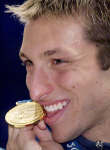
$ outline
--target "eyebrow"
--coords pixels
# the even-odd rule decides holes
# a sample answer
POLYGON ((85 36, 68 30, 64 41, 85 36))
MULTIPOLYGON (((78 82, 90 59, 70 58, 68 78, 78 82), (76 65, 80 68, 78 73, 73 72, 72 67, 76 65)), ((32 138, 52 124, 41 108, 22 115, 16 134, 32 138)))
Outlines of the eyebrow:
MULTIPOLYGON (((60 52, 60 50, 58 49, 54 49, 56 50, 50 50, 44 51, 43 55, 46 56, 50 56, 60 52)), ((29 59, 23 52, 20 52, 19 55, 20 59, 22 57, 29 59)))
POLYGON ((55 54, 59 52, 59 50, 48 50, 44 52, 44 56, 50 56, 55 54))

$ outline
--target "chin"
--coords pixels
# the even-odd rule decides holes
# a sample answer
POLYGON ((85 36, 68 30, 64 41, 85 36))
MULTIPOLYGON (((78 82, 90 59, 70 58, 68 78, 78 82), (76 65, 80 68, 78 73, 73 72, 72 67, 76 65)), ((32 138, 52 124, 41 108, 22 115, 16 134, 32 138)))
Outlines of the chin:
POLYGON ((54 137, 53 135, 53 139, 58 143, 63 143, 74 139, 76 137, 68 137, 64 136, 66 137, 62 136, 57 135, 57 136, 54 137))
POLYGON ((61 134, 60 132, 58 133, 59 132, 55 133, 57 132, 52 132, 53 139, 58 143, 62 143, 66 142, 75 138, 74 136, 66 134, 61 134))
POLYGON ((75 128, 68 128, 68 130, 65 126, 65 128, 53 128, 52 131, 52 135, 54 140, 58 143, 63 143, 74 139, 80 135, 82 133, 83 129, 81 130, 82 129, 77 126, 77 128, 73 127, 75 128))
POLYGON ((59 135, 54 137, 53 135, 53 139, 58 143, 63 143, 69 140, 65 137, 60 137, 59 135))

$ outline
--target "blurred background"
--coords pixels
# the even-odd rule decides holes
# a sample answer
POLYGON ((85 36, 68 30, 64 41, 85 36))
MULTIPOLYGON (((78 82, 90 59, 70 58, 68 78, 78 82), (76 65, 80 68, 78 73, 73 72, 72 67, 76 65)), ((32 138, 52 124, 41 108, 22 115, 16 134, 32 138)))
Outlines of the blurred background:
POLYGON ((12 14, 8 14, 4 12, 6 10, 5 6, 6 4, 11 5, 17 4, 16 5, 23 3, 24 0, 0 0, 0 61, 1 59, 0 68, 0 147, 6 148, 5 147, 7 142, 8 136, 8 127, 4 119, 6 112, 14 106, 16 101, 25 99, 29 99, 28 91, 26 87, 25 81, 25 77, 26 73, 25 69, 21 64, 21 62, 19 58, 19 51, 21 46, 23 33, 24 26, 14 17, 13 18, 12 14))

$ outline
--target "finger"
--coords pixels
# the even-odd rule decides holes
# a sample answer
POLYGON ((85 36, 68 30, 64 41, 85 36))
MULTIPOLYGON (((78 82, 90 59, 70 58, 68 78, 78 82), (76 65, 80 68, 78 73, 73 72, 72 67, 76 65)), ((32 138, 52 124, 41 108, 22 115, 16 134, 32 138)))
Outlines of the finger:
POLYGON ((8 138, 10 139, 12 137, 14 130, 14 126, 13 128, 10 124, 8 127, 8 138))
POLYGON ((14 128, 13 135, 9 144, 9 149, 10 147, 14 149, 13 150, 17 149, 15 150, 23 149, 21 148, 25 149, 28 149, 27 144, 28 146, 35 141, 35 136, 33 131, 33 127, 31 124, 30 126, 21 128, 14 128), (12 144, 10 146, 10 142, 11 143, 13 143, 13 147, 12 144), (24 144, 25 142, 25 146, 24 144), (22 148, 24 147, 26 148, 22 148))
MULTIPOLYGON (((33 131, 33 125, 28 126, 23 128, 17 128, 9 127, 9 131, 10 139, 8 140, 7 147, 8 150, 18 150, 23 148, 24 146, 26 150, 31 150, 29 149, 33 150, 32 149, 31 145, 34 144, 33 149, 34 150, 35 150, 37 146, 37 150, 38 148, 38 144, 35 139, 35 135, 33 131), (25 146, 24 144, 25 142, 25 146)), ((40 148, 40 145, 39 146, 40 148)))
POLYGON ((43 119, 42 121, 41 121, 36 125, 40 128, 39 129, 43 130, 47 129, 46 125, 43 119))
POLYGON ((29 125, 25 127, 20 129, 20 132, 19 137, 23 138, 21 137, 23 137, 25 141, 27 141, 35 139, 35 135, 33 131, 33 125, 29 125))
POLYGON ((37 143, 34 139, 34 141, 29 141, 29 142, 25 144, 25 150, 43 150, 40 145, 41 144, 37 143))
POLYGON ((10 146, 7 142, 6 146, 6 150, 11 150, 10 147, 10 146))
POLYGON ((20 129, 19 128, 14 128, 13 131, 13 137, 12 137, 14 141, 19 135, 20 131, 20 129))
POLYGON ((46 126, 44 122, 40 123, 38 125, 34 126, 34 132, 36 136, 37 136, 40 141, 52 141, 53 139, 51 133, 46 126), (42 129, 43 127, 43 131, 42 129), (44 130, 44 128, 45 128, 45 129, 44 130))
POLYGON ((32 125, 27 125, 24 127, 19 129, 21 129, 21 131, 25 131, 32 130, 34 126, 35 125, 30 124, 32 125))

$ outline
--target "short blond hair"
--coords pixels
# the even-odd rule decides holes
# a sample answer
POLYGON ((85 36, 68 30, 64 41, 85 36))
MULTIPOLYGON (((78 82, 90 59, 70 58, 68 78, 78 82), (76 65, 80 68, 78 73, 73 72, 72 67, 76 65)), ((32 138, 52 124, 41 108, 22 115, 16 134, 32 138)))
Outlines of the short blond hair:
POLYGON ((89 40, 94 43, 97 44, 100 50, 98 55, 102 69, 107 70, 110 66, 110 0, 26 0, 22 5, 16 6, 5 6, 8 8, 8 12, 12 12, 23 22, 27 23, 28 21, 35 20, 40 17, 45 16, 54 16, 58 17, 65 16, 73 16, 76 14, 80 16, 84 15, 85 20, 87 20, 88 24, 88 26, 85 32, 88 39, 89 40))
MULTIPOLYGON (((46 16, 51 15, 51 16, 72 15, 72 17, 75 13, 80 14, 84 12, 86 12, 85 15, 91 14, 91 15, 94 19, 94 12, 92 12, 92 8, 95 4, 94 5, 95 0, 26 0, 22 5, 6 6, 8 8, 8 12, 12 12, 18 17, 19 17, 22 22, 27 22, 31 20, 35 20, 35 19, 40 17, 42 16, 46 16)), ((98 9, 100 9, 99 7, 98 9)))

